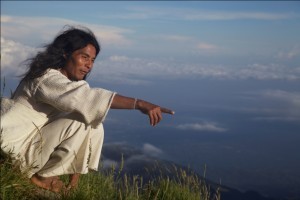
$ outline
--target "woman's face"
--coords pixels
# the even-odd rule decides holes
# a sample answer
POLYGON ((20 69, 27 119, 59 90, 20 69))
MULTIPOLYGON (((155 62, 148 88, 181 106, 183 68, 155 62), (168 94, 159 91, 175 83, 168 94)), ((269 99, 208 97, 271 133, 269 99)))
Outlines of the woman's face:
POLYGON ((90 72, 93 66, 94 61, 96 57, 96 50, 94 46, 90 44, 87 45, 87 46, 81 49, 75 50, 72 54, 68 59, 65 66, 61 69, 61 72, 71 80, 75 81, 82 80, 83 80, 86 75, 90 72))

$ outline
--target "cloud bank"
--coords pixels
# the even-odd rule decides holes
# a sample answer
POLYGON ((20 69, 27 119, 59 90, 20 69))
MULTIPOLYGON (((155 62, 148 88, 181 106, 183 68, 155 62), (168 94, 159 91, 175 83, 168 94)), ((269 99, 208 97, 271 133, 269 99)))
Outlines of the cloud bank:
POLYGON ((32 43, 35 41, 44 41, 44 43, 48 43, 51 39, 55 37, 58 32, 67 24, 73 26, 80 26, 80 24, 84 24, 84 26, 90 28, 95 33, 96 37, 100 40, 103 45, 107 46, 111 45, 120 47, 129 45, 133 42, 127 38, 125 34, 132 32, 131 30, 117 27, 86 23, 81 22, 62 18, 44 17, 35 17, 13 16, 1 15, 1 37, 8 38, 17 41, 19 40, 26 41, 26 40, 32 43))
MULTIPOLYGON (((238 66, 234 66, 219 64, 207 64, 190 60, 182 61, 176 59, 176 55, 172 58, 147 58, 136 55, 136 57, 126 55, 122 53, 116 53, 96 60, 92 74, 89 78, 95 81, 111 82, 123 84, 140 85, 150 84, 158 79, 166 80, 171 79, 200 79, 204 78, 221 79, 238 79, 243 80, 247 79, 266 80, 283 80, 294 81, 300 79, 300 66, 290 66, 281 62, 273 61, 263 64, 253 61, 253 63, 238 66)), ((20 63, 34 54, 39 49, 32 47, 36 41, 44 41, 49 42, 49 38, 53 38, 62 27, 66 24, 76 25, 80 22, 60 18, 40 17, 29 17, 9 16, 3 15, 1 19, 1 71, 3 75, 19 75, 24 73, 24 67, 19 67, 20 63)), ((125 48, 132 49, 135 42, 127 36, 135 31, 112 26, 106 26, 95 24, 86 24, 87 27, 91 28, 100 39, 102 46, 113 46, 117 48, 125 48)), ((163 41, 169 41, 178 48, 185 43, 189 44, 192 52, 194 50, 200 53, 214 53, 220 51, 221 47, 215 44, 199 41, 195 38, 189 36, 173 35, 158 35, 156 39, 158 42, 163 41)), ((274 56, 278 59, 287 60, 296 59, 300 57, 299 47, 295 46, 294 48, 279 52, 274 56)))
POLYGON ((139 163, 149 162, 153 162, 154 159, 158 158, 162 158, 163 152, 162 150, 158 148, 151 144, 147 143, 143 144, 142 148, 140 149, 134 148, 123 142, 115 142, 113 143, 108 143, 103 146, 102 156, 101 159, 102 159, 101 164, 103 168, 108 169, 112 167, 113 166, 117 168, 120 167, 120 162, 124 161, 123 162, 124 168, 126 168, 132 166, 139 163))
POLYGON ((253 103, 253 105, 246 108, 241 109, 242 113, 243 112, 249 113, 257 115, 251 119, 257 121, 271 121, 294 122, 300 122, 300 94, 297 90, 295 91, 286 90, 278 89, 264 89, 266 90, 261 90, 244 92, 244 97, 253 103))
POLYGON ((103 81, 114 81, 122 83, 135 84, 148 84, 147 77, 166 80, 171 79, 199 79, 203 78, 247 80, 247 79, 266 80, 282 80, 295 81, 300 79, 300 67, 292 68, 284 65, 271 63, 269 64, 261 64, 255 63, 251 65, 236 67, 217 65, 212 65, 197 63, 182 63, 172 60, 153 60, 141 58, 133 58, 125 56, 115 55, 104 59, 95 65, 99 66, 99 70, 95 68, 91 76, 94 80, 97 77, 103 81))
MULTIPOLYGON (((199 79, 203 78, 226 79, 239 79, 243 80, 247 79, 268 80, 288 80, 292 81, 300 79, 300 67, 288 67, 284 65, 271 63, 269 64, 264 64, 254 63, 254 64, 241 67, 236 67, 217 65, 210 65, 198 63, 181 63, 174 60, 156 60, 134 57, 130 57, 123 55, 110 55, 112 56, 101 58, 101 60, 96 60, 92 74, 90 76, 91 79, 96 81, 100 80, 104 82, 112 82, 126 84, 132 84, 136 85, 141 84, 150 84, 153 77, 157 79, 199 79)), ((15 76, 24 73, 25 67, 20 65, 20 63, 34 55, 39 49, 8 39, 1 37, 1 69, 2 75, 8 75, 15 76)))
POLYGON ((161 149, 158 148, 151 144, 147 143, 146 142, 143 146, 142 150, 146 155, 150 155, 151 156, 157 157, 159 156, 163 153, 161 149))
POLYGON ((227 129, 220 127, 214 123, 208 122, 205 122, 201 123, 189 123, 177 125, 176 128, 181 130, 188 131, 197 131, 202 132, 200 131, 217 132, 223 132, 227 131, 227 129))
POLYGON ((190 20, 218 20, 222 21, 231 20, 281 20, 293 18, 298 17, 300 17, 295 14, 287 13, 280 13, 260 12, 224 12, 208 11, 204 12, 193 12, 190 14, 186 14, 183 19, 190 20))
POLYGON ((5 39, 1 36, 1 72, 2 76, 18 76, 22 74, 26 71, 26 67, 21 65, 22 62, 31 57, 38 51, 34 48, 11 40, 5 39))
POLYGON ((128 12, 124 12, 119 14, 105 16, 106 18, 117 19, 143 20, 148 19, 153 19, 162 18, 170 20, 198 21, 217 21, 240 20, 281 20, 299 18, 299 15, 295 13, 262 12, 240 11, 226 11, 228 12, 223 11, 209 10, 210 11, 205 10, 201 10, 182 8, 173 8, 165 9, 158 7, 156 7, 130 6, 132 7, 128 7, 128 12))

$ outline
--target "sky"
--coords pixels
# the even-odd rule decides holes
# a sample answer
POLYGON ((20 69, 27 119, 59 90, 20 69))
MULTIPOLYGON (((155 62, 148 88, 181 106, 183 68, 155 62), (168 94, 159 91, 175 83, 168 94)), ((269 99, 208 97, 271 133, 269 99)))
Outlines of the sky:
POLYGON ((300 184, 300 157, 299 153, 300 123, 300 3, 295 1, 116 1, 1 1, 1 83, 6 82, 5 95, 16 87, 19 77, 26 69, 21 63, 52 41, 65 25, 84 26, 90 28, 95 34, 101 45, 101 50, 88 81, 92 87, 100 87, 115 91, 123 95, 137 97, 175 110, 175 116, 165 116, 159 126, 153 128, 148 125, 148 119, 137 112, 127 111, 110 111, 105 122, 106 132, 106 142, 123 142, 154 152, 162 158, 172 160, 185 165, 190 165, 201 170, 205 164, 209 170, 208 176, 215 181, 222 179, 222 183, 241 189, 255 189, 267 195, 273 194, 300 198, 300 192, 295 185, 300 184), (274 193, 279 188, 282 192, 274 193))

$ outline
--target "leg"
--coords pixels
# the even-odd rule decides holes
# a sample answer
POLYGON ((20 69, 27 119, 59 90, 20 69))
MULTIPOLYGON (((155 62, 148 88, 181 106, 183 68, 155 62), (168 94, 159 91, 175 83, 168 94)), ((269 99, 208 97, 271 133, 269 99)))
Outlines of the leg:
MULTIPOLYGON (((100 126, 96 129, 92 129, 91 131, 91 135, 89 147, 88 167, 89 168, 95 170, 99 169, 98 168, 101 152, 103 144, 103 128, 104 127, 100 126)), ((79 173, 74 173, 76 174, 71 174, 69 178, 69 183, 67 187, 69 189, 75 188, 77 187, 80 175, 79 173)), ((79 159, 75 160, 77 161, 81 160, 79 159)))
POLYGON ((103 130, 102 126, 96 129, 92 129, 91 127, 87 127, 82 123, 79 128, 75 129, 75 133, 69 138, 65 140, 57 147, 54 150, 46 164, 39 170, 38 174, 45 177, 60 175, 65 174, 73 174, 77 173, 84 174, 88 173, 88 168, 97 169, 98 167, 102 147, 103 139, 103 130))
POLYGON ((61 118, 48 124, 42 128, 29 145, 25 154, 25 159, 27 163, 27 166, 33 165, 35 167, 30 169, 30 174, 32 175, 40 172, 49 168, 60 168, 61 172, 59 170, 57 172, 43 177, 48 177, 71 173, 75 172, 72 168, 70 163, 75 157, 78 151, 78 149, 82 144, 86 142, 90 128, 84 124, 75 120, 66 118, 61 118))
POLYGON ((97 168, 99 162, 103 140, 103 129, 101 124, 98 129, 92 129, 91 127, 72 119, 67 119, 59 119, 43 127, 29 146, 25 156, 27 163, 34 163, 37 167, 30 170, 31 177, 32 182, 41 187, 46 189, 53 188, 52 191, 58 191, 57 187, 60 188, 61 182, 57 176, 64 174, 75 174, 70 176, 70 184, 72 187, 77 185, 79 178, 79 173, 87 173, 89 168, 97 168))

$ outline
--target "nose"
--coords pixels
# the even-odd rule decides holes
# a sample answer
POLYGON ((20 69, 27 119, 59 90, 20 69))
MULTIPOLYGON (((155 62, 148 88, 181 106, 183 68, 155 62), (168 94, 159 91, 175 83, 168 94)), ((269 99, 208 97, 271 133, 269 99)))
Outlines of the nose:
POLYGON ((87 59, 86 63, 85 64, 86 67, 90 70, 93 66, 93 61, 91 59, 87 59))

